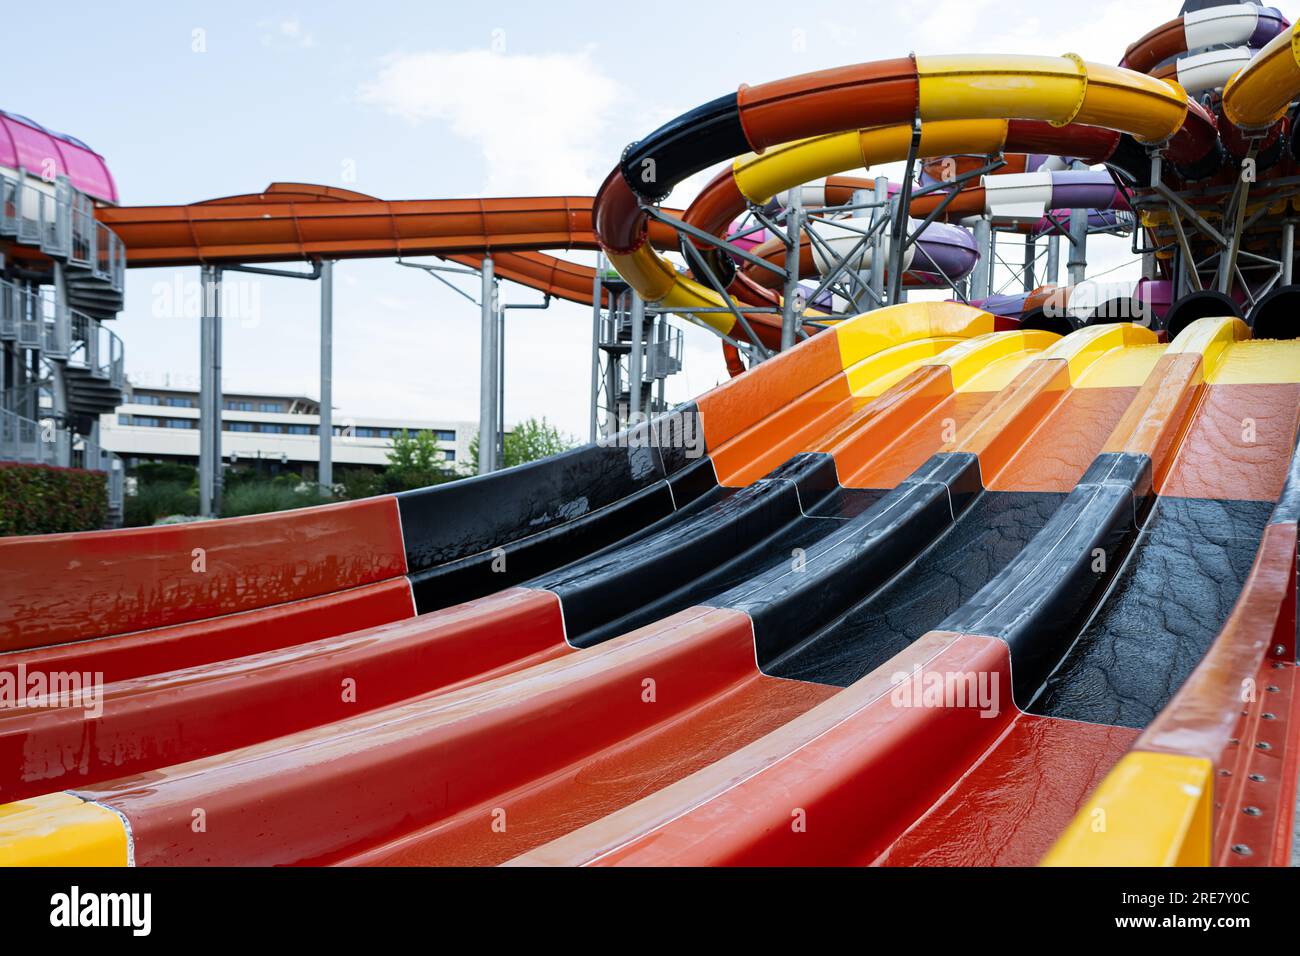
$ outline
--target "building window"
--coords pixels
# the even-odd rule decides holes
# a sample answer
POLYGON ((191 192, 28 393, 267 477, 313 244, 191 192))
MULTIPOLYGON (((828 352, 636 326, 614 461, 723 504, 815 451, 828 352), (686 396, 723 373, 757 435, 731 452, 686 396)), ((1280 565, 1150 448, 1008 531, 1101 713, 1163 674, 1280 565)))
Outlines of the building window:
POLYGON ((194 400, 188 397, 168 397, 164 400, 164 404, 171 407, 194 408, 194 400))
POLYGON ((133 404, 155 406, 161 404, 161 400, 158 396, 148 395, 135 395, 131 400, 133 404))
POLYGON ((131 425, 131 416, 128 414, 118 414, 117 419, 119 425, 127 426, 131 425))
POLYGON ((445 461, 456 461, 456 453, 454 449, 449 450, 444 450, 443 453, 445 461))
POLYGON ((259 431, 263 433, 276 434, 282 434, 284 431, 284 425, 263 423, 259 425, 259 431))
POLYGON ((194 421, 187 419, 180 419, 168 418, 166 419, 161 419, 165 427, 172 428, 191 429, 196 426, 194 421))
POLYGON ((305 435, 312 434, 313 430, 310 425, 288 425, 288 434, 305 435))
POLYGON ((156 417, 146 416, 134 416, 133 424, 137 426, 146 427, 160 427, 160 419, 156 417))
POLYGON ((232 422, 227 424, 226 430, 233 432, 252 432, 254 429, 253 423, 247 422, 232 422))
POLYGON ((266 413, 279 413, 283 411, 283 407, 281 403, 277 402, 260 402, 258 411, 266 413))
POLYGON ((453 430, 435 430, 434 435, 437 440, 443 442, 455 442, 456 438, 456 432, 453 430))
POLYGON ((246 411, 250 412, 254 410, 254 406, 251 401, 241 400, 226 400, 224 403, 224 409, 232 411, 246 411))

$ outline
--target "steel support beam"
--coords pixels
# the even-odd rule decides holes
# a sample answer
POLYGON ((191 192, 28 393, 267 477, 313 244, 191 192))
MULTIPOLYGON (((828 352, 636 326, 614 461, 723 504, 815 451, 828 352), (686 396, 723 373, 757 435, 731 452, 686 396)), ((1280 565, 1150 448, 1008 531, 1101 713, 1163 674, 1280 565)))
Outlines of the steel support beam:
MULTIPOLYGON (((882 226, 877 229, 873 242, 872 261, 870 276, 870 287, 877 303, 885 303, 885 292, 884 281, 885 273, 886 229, 882 226)), ((875 178, 873 200, 877 205, 873 211, 872 220, 873 227, 879 226, 880 220, 888 218, 888 178, 883 176, 875 178)))
POLYGON ((1044 278, 1044 284, 1055 285, 1059 283, 1060 267, 1060 235, 1052 233, 1047 238, 1047 248, 1046 271, 1044 278))
POLYGON ((329 493, 333 491, 332 446, 333 427, 332 420, 332 371, 333 337, 333 260, 325 260, 321 263, 320 280, 320 399, 318 484, 329 493))
POLYGON ((983 300, 991 294, 990 278, 993 252, 992 245, 992 224, 987 216, 982 215, 974 222, 973 231, 977 247, 978 260, 970 276, 970 294, 972 300, 983 300))
POLYGON ((920 145, 922 124, 919 116, 914 121, 907 159, 903 173, 902 186, 897 202, 891 238, 891 264, 889 302, 894 305, 904 300, 903 289, 903 260, 906 247, 911 198, 917 158, 920 145))
POLYGON ((600 388, 600 338, 603 294, 602 275, 604 267, 604 254, 598 252, 593 283, 591 366, 589 440, 594 443, 597 439, 598 415, 600 388))
POLYGON ((631 347, 629 358, 628 390, 629 390, 627 425, 632 427, 640 423, 642 414, 641 403, 644 357, 645 301, 637 292, 633 291, 630 313, 631 347))
POLYGON ((1293 270, 1293 262, 1295 250, 1295 220, 1287 220, 1283 222, 1281 237, 1281 284, 1286 285, 1292 284, 1293 270))
POLYGON ((1070 246, 1067 267, 1069 285, 1077 285, 1085 280, 1087 263, 1088 209, 1072 209, 1070 215, 1070 224, 1069 228, 1070 246))
POLYGON ((218 517, 221 510, 222 475, 221 441, 222 427, 221 347, 222 340, 221 291, 222 269, 211 265, 201 267, 202 315, 201 319, 199 423, 200 431, 199 477, 200 515, 204 517, 218 517))
POLYGON ((483 259, 480 272, 481 283, 480 415, 478 443, 478 474, 486 474, 496 470, 498 466, 495 453, 497 447, 496 428, 496 375, 498 365, 496 343, 497 322, 496 317, 496 287, 493 259, 489 256, 483 259))
POLYGON ((789 189, 786 213, 786 246, 785 277, 782 306, 781 352, 794 346, 801 310, 799 300, 800 235, 803 216, 802 185, 789 189))

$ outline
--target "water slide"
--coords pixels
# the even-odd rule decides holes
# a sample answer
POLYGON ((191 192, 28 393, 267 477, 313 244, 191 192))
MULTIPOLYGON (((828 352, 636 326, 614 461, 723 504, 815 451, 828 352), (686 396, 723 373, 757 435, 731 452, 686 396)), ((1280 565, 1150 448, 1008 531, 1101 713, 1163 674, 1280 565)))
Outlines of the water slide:
MULTIPOLYGON (((0 540, 0 561, 22 599, 0 607, 0 686, 54 673, 103 673, 103 698, 52 709, 40 694, 0 715, 0 746, 15 771, 0 781, 0 863, 167 864, 1279 864, 1289 855, 1297 766, 1296 549, 1300 502, 1300 340, 1259 338, 1237 317, 1199 317, 1173 335, 1122 322, 1057 333, 955 302, 917 302, 869 312, 825 329, 685 406, 609 441, 497 473, 412 492, 280 514, 155 528, 0 540)), ((648 301, 685 310, 724 299, 663 259, 645 207, 697 170, 739 156, 682 216, 705 230, 725 230, 748 202, 906 153, 918 115, 922 157, 1018 150, 1122 162, 1143 142, 1197 164, 1214 118, 1161 79, 1076 58, 978 56, 887 60, 752 86, 691 111, 630 147, 593 203, 527 199, 407 206, 292 186, 195 206, 123 211, 115 222, 135 262, 269 261, 324 255, 519 255, 559 290, 568 279, 537 250, 599 246, 648 301)), ((1290 30, 1265 47, 1225 90, 1225 109, 1241 127, 1268 129, 1300 87, 1290 30)))

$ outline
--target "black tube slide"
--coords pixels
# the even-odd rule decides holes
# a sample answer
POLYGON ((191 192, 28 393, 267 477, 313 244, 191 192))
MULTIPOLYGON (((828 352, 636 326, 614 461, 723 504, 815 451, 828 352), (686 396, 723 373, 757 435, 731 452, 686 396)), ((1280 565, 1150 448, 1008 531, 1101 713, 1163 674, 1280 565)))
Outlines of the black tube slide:
POLYGON ((697 421, 693 404, 614 438, 609 444, 590 444, 555 456, 499 472, 399 494, 397 498, 407 555, 408 574, 419 614, 495 592, 606 547, 657 522, 716 486, 712 465, 704 455, 702 430, 692 459, 688 441, 674 430, 688 416, 697 421))
POLYGON ((1196 320, 1206 317, 1242 316, 1240 306, 1226 294, 1212 290, 1203 290, 1185 295, 1174 302, 1166 313, 1164 322, 1170 341, 1196 320))
POLYGON ((1254 338, 1265 339, 1293 339, 1300 336, 1300 285, 1293 284, 1279 287, 1270 292, 1251 309, 1249 319, 1254 338))
POLYGON ((1012 561, 971 599, 941 624, 940 629, 1000 638, 1008 643, 1012 659, 1013 689, 1016 703, 1024 709, 1036 698, 1046 679, 1058 665, 1097 606, 1132 547, 1153 498, 1150 457, 1132 453, 1104 453, 1098 456, 1046 525, 1012 561))
POLYGON ((811 544, 772 550, 770 562, 758 575, 702 603, 746 611, 753 620, 758 661, 765 672, 773 662, 810 637, 828 627, 861 600, 894 578, 956 521, 981 491, 978 456, 967 453, 938 453, 866 511, 841 523, 827 536, 811 544))

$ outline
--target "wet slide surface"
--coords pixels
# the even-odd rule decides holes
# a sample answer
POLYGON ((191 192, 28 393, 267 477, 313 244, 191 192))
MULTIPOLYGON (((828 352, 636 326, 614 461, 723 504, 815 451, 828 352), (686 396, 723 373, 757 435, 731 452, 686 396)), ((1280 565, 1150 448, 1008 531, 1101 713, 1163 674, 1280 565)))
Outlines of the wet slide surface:
MULTIPOLYGON (((1226 627, 1288 473, 1300 383, 1235 382, 1278 365, 1240 360, 1255 344, 1217 326, 1174 348, 1135 326, 1089 328, 1067 337, 997 328, 991 317, 960 306, 904 306, 812 340, 698 402, 706 455, 696 460, 651 444, 589 449, 533 468, 365 505, 397 523, 398 576, 372 563, 274 591, 239 591, 238 521, 217 525, 229 539, 214 592, 245 595, 224 613, 113 634, 18 650, 0 664, 109 661, 115 669, 100 718, 22 708, 0 717, 0 743, 22 775, 7 780, 0 859, 22 861, 85 854, 90 823, 105 858, 155 864, 838 863, 1031 864, 1041 859, 1226 627), (954 674, 974 675, 972 706, 912 706, 899 693, 954 674), (378 621, 331 616, 330 609, 374 593, 404 602, 378 621), (1094 546, 1107 556, 1103 573, 1088 570, 1094 546), (809 827, 790 830, 795 810, 809 827)), ((204 527, 193 525, 182 543, 202 547, 204 527)))

